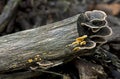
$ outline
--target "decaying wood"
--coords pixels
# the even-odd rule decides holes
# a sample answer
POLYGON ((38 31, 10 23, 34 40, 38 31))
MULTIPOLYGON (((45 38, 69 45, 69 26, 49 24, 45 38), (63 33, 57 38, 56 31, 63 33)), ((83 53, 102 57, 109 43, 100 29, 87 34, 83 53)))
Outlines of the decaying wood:
POLYGON ((106 79, 106 75, 102 66, 100 65, 94 64, 85 60, 77 59, 76 63, 75 61, 76 65, 75 63, 77 70, 78 68, 78 71, 80 79, 98 79, 98 78, 102 79, 102 78, 106 79))
POLYGON ((0 37, 0 71, 1 73, 6 71, 10 71, 16 69, 14 70, 25 68, 30 66, 27 64, 31 64, 27 61, 31 58, 34 59, 34 56, 39 54, 41 60, 55 60, 64 58, 64 56, 69 55, 70 52, 65 52, 65 46, 73 42, 78 35, 77 30, 77 22, 76 24, 77 17, 80 15, 76 15, 76 16, 66 19, 62 21, 47 25, 37 28, 20 32, 4 36, 0 37))
MULTIPOLYGON (((78 36, 77 29, 77 25, 76 21, 79 15, 77 15, 70 18, 51 24, 47 25, 37 28, 24 31, 8 35, 0 37, 0 73, 8 71, 16 70, 21 69, 28 68, 33 64, 27 61, 30 59, 32 59, 34 63, 34 60, 33 60, 37 54, 38 55, 41 56, 38 58, 42 60, 40 61, 48 60, 46 61, 50 63, 45 64, 43 64, 44 66, 47 65, 52 64, 52 66, 57 62, 55 61, 64 62, 64 58, 65 58, 72 53, 74 53, 70 50, 67 50, 70 52, 66 52, 65 46, 66 48, 66 45, 71 44, 78 36), (50 60, 50 62, 48 61, 50 60), (52 63, 51 61, 52 59, 52 63)), ((120 36, 119 33, 120 35, 119 31, 116 31, 116 29, 113 29, 113 33, 118 36, 120 36)), ((110 39, 113 39, 116 37, 112 36, 111 35, 110 39)), ((110 41, 112 40, 108 40, 110 41)))

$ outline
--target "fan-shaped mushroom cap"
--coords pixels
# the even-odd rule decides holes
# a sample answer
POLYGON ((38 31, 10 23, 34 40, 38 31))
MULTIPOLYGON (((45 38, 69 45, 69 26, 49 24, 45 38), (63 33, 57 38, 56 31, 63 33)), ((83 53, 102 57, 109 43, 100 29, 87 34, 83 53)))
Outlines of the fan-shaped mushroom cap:
POLYGON ((101 28, 106 26, 107 25, 107 21, 106 20, 102 20, 98 19, 100 20, 95 19, 93 20, 88 22, 82 23, 80 24, 83 26, 89 27, 89 28, 93 29, 93 33, 94 31, 97 32, 95 31, 101 28))
POLYGON ((85 45, 81 46, 80 47, 81 50, 86 49, 91 49, 95 47, 96 45, 97 44, 93 41, 87 41, 85 45))
POLYGON ((83 14, 84 13, 80 14, 80 15, 77 21, 78 27, 77 25, 79 36, 82 36, 82 34, 86 35, 85 34, 89 37, 87 38, 95 42, 96 43, 102 44, 106 42, 106 39, 104 39, 112 34, 112 29, 109 27, 107 22, 106 19, 107 16, 105 12, 98 10, 94 10, 92 11, 88 11, 83 14))
POLYGON ((89 19, 90 20, 97 20, 95 19, 100 20, 105 20, 105 19, 107 16, 105 12, 98 10, 94 10, 92 11, 86 11, 85 14, 89 19))
POLYGON ((89 37, 106 37, 111 35, 112 33, 112 29, 109 27, 107 26, 100 29, 100 30, 95 33, 92 33, 94 34, 89 37))
POLYGON ((85 50, 94 48, 96 45, 96 43, 95 42, 88 39, 86 38, 89 36, 85 35, 82 36, 78 38, 76 38, 75 42, 74 42, 68 46, 72 48, 74 52, 77 52, 81 50, 85 50))
POLYGON ((97 32, 100 28, 105 27, 107 24, 106 18, 107 16, 105 13, 105 12, 98 10, 95 10, 91 11, 87 11, 83 14, 80 15, 78 20, 81 22, 79 23, 81 26, 85 26, 92 29, 93 32, 97 32))
POLYGON ((105 39, 101 37, 91 37, 90 39, 96 43, 103 43, 107 42, 106 39, 105 39))

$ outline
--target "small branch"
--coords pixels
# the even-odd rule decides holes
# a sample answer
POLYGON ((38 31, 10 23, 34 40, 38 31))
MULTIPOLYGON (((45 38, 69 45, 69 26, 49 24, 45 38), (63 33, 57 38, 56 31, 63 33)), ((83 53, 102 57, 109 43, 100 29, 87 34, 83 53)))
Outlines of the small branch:
POLYGON ((21 0, 9 0, 5 7, 4 7, 3 11, 0 16, 0 33, 3 31, 11 19, 13 15, 14 17, 14 13, 16 10, 14 9, 16 9, 18 5, 21 0))

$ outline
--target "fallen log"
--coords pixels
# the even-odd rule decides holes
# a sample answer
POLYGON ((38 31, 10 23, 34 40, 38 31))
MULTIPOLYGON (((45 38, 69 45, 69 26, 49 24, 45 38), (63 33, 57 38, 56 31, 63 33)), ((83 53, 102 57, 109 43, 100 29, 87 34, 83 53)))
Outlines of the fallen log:
MULTIPOLYGON (((66 61, 66 58, 68 58, 67 61, 72 60, 70 59, 74 58, 75 52, 69 49, 66 49, 66 46, 70 44, 75 41, 75 38, 79 37, 79 35, 77 29, 77 21, 79 14, 77 15, 72 17, 61 21, 43 26, 42 26, 38 28, 27 30, 4 36, 0 37, 0 73, 7 72, 11 71, 16 70, 27 68, 29 68, 34 64, 38 65, 35 63, 41 61, 41 63, 37 63, 42 67, 40 68, 47 68, 55 66, 60 64, 66 61), (72 56, 72 57, 69 56, 73 55, 72 56)), ((118 30, 117 32, 116 32, 118 37, 119 36, 118 34, 120 34, 118 30)), ((115 36, 111 36, 110 39, 113 39, 114 37, 115 36)), ((82 55, 84 53, 79 53, 79 55, 82 55)), ((113 31, 114 32, 115 28, 113 31)))
MULTIPOLYGON (((1 74, 3 72, 21 69, 28 67, 29 68, 31 64, 31 63, 42 60, 56 60, 60 59, 61 63, 62 62, 65 60, 61 60, 66 56, 69 55, 70 52, 65 52, 65 46, 69 44, 74 41, 76 37, 78 37, 77 29, 77 25, 76 21, 79 15, 77 15, 70 18, 51 24, 43 26, 38 28, 22 31, 17 33, 11 34, 4 36, 0 37, 0 70, 1 74)), ((52 64, 52 66, 55 65, 52 61, 52 63, 48 61, 47 64, 47 65, 52 64)))

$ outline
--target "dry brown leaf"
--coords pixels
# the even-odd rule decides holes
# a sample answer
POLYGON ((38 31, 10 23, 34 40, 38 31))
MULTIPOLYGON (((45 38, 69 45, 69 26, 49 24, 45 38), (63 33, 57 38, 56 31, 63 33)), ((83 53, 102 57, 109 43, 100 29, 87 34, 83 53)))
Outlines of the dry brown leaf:
POLYGON ((95 9, 104 11, 108 14, 114 15, 118 15, 120 12, 120 4, 118 3, 114 3, 112 4, 97 4, 96 6, 92 5, 89 6, 88 10, 92 10, 95 9))

